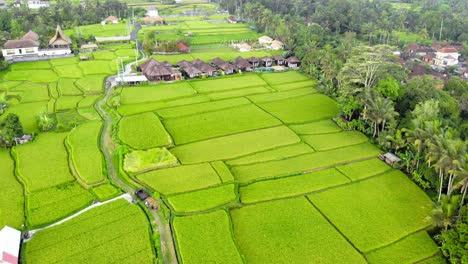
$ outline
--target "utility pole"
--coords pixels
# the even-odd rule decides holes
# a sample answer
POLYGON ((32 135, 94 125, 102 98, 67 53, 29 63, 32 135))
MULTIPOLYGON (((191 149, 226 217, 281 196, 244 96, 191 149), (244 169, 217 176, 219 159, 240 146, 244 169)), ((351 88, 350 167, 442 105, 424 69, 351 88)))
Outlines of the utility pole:
POLYGON ((123 83, 123 79, 124 71, 125 71, 123 63, 123 59, 130 58, 127 56, 123 57, 118 57, 116 62, 117 64, 117 78, 119 83, 121 84, 123 83))

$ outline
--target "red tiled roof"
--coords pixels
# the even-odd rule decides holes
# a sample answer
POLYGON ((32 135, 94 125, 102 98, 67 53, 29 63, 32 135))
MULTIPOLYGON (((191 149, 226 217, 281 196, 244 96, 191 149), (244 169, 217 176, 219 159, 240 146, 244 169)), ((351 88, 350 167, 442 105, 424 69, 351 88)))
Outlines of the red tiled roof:
POLYGON ((451 47, 444 47, 439 49, 436 51, 443 53, 456 53, 458 52, 455 48, 451 47))
POLYGON ((190 50, 190 48, 182 42, 179 42, 177 45, 179 51, 182 52, 189 52, 190 50))
POLYGON ((4 44, 4 48, 7 49, 30 48, 33 47, 39 47, 39 43, 33 40, 27 39, 25 40, 9 40, 4 44))
POLYGON ((30 30, 20 39, 23 40, 31 40, 35 41, 39 40, 39 35, 36 33, 30 30))

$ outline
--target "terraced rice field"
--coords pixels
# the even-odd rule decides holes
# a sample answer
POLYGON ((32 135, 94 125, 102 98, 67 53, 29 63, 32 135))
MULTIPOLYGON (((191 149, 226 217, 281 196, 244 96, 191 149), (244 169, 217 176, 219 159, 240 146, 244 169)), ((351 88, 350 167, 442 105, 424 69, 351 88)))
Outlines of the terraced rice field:
POLYGON ((403 174, 376 158, 382 151, 370 143, 362 133, 354 131, 342 131, 331 119, 337 115, 337 104, 329 97, 317 93, 314 82, 297 72, 254 74, 144 87, 122 88, 121 95, 123 105, 118 108, 123 120, 146 113, 157 114, 165 130, 174 140, 174 145, 167 147, 181 164, 170 168, 157 168, 130 176, 160 195, 176 217, 171 222, 181 263, 220 262, 240 262, 239 253, 244 261, 255 263, 344 263, 375 263, 416 262, 437 254, 437 247, 424 230, 429 226, 425 219, 430 214, 431 200, 403 174), (253 95, 243 91, 261 88, 253 95), (408 246, 410 253, 406 254, 401 250, 408 246), (410 247, 411 242, 423 248, 410 247), (140 91, 147 96, 138 98, 140 91))
MULTIPOLYGON (((424 219, 430 214, 431 203, 428 197, 404 175, 376 158, 382 151, 373 145, 360 132, 342 131, 332 120, 338 113, 337 104, 329 97, 317 93, 316 82, 294 70, 282 73, 246 74, 200 80, 121 88, 115 90, 115 120, 112 133, 118 150, 122 151, 119 174, 136 186, 141 186, 157 196, 171 211, 170 223, 179 261, 183 263, 285 263, 410 263, 424 260, 437 261, 437 247, 425 231, 429 224, 424 219)), ((75 58, 13 65, 3 76, 0 93, 6 93, 10 104, 6 113, 17 113, 27 132, 38 132, 37 117, 43 110, 54 114, 60 133, 48 132, 37 135, 32 143, 14 147, 12 151, 0 153, 0 184, 8 187, 9 192, 0 192, 0 224, 31 229, 44 226, 62 219, 90 205, 94 200, 105 201, 121 194, 120 186, 106 178, 107 173, 99 142, 102 122, 93 105, 102 95, 105 76, 115 72, 115 58, 133 52, 127 47, 109 49, 96 55, 94 61, 80 62, 75 58), (32 76, 25 80, 24 74, 32 76)), ((152 263, 156 261, 151 230, 147 219, 141 208, 120 199, 88 211, 62 224, 38 232, 22 247, 27 263, 80 262, 152 263)), ((213 30, 203 23, 194 26, 204 34, 213 30)))

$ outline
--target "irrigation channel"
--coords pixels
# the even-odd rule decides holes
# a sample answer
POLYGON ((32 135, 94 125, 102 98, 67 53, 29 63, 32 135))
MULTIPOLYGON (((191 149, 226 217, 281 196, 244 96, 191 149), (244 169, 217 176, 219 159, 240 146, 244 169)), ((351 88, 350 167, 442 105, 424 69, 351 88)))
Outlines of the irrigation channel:
MULTIPOLYGON (((113 85, 105 85, 105 95, 96 104, 96 108, 103 120, 103 129, 101 135, 101 142, 102 150, 106 159, 108 176, 117 184, 133 197, 135 190, 118 176, 113 157, 116 152, 116 145, 112 137, 112 129, 113 119, 111 114, 107 110, 106 104, 113 94, 113 85)), ((154 211, 150 210, 153 219, 157 227, 157 231, 153 229, 153 232, 159 232, 161 250, 162 256, 157 256, 163 258, 164 263, 169 264, 177 264, 177 257, 175 251, 174 243, 170 227, 158 211, 154 211)), ((137 62, 133 62, 125 66, 125 74, 130 73, 132 65, 137 62)), ((116 76, 112 76, 107 79, 113 80, 116 76)), ((105 83, 113 83, 112 80, 105 83)), ((144 55, 141 60, 146 58, 144 55)))

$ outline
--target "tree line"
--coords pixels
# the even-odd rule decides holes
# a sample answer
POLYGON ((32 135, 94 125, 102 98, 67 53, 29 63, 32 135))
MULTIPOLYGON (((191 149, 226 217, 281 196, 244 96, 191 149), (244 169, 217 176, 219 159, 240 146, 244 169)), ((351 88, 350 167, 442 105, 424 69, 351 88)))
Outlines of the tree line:
POLYGON ((434 237, 440 242, 443 253, 454 263, 467 262, 468 208, 467 202, 468 182, 467 142, 468 134, 468 83, 448 73, 448 82, 442 82, 428 75, 408 79, 408 71, 397 61, 393 53, 398 47, 387 45, 393 42, 385 40, 391 31, 400 27, 408 32, 418 33, 423 29, 429 33, 440 33, 442 20, 432 21, 441 18, 440 14, 448 10, 453 10, 452 15, 443 14, 442 38, 466 43, 466 30, 460 29, 460 25, 468 27, 466 1, 449 1, 444 4, 434 1, 415 1, 411 4, 418 9, 410 10, 396 10, 386 2, 357 0, 347 1, 316 1, 239 0, 235 1, 221 1, 221 5, 243 17, 259 31, 285 42, 286 53, 292 53, 302 60, 302 71, 320 81, 320 90, 336 99, 341 113, 335 120, 343 129, 362 131, 384 150, 396 153, 402 159, 401 168, 413 181, 423 188, 434 201, 434 209, 431 218, 438 234, 434 237), (382 40, 369 39, 370 35, 380 31, 382 40), (404 16, 398 20, 397 14, 404 16))

